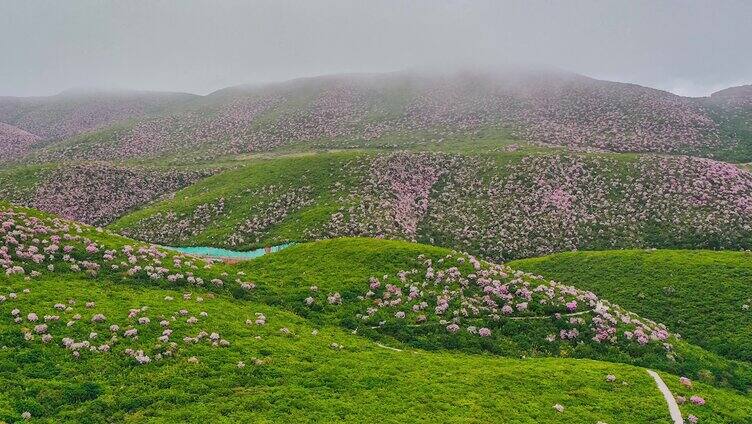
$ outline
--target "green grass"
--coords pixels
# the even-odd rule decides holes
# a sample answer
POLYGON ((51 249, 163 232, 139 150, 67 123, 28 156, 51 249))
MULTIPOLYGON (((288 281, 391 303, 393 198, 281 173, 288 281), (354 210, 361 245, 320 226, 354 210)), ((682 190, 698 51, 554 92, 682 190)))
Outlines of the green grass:
MULTIPOLYGON (((424 245, 404 242, 359 238, 345 238, 293 246, 273 255, 265 256, 252 261, 242 262, 236 265, 260 284, 257 294, 263 302, 283 307, 317 323, 337 323, 376 340, 397 341, 416 348, 438 350, 449 347, 463 351, 478 353, 489 352, 505 356, 522 357, 555 355, 599 359, 667 370, 694 378, 705 375, 709 382, 721 386, 730 386, 744 392, 752 386, 752 365, 702 349, 692 344, 693 340, 672 342, 679 357, 677 361, 668 360, 664 355, 646 351, 607 347, 599 344, 587 343, 550 352, 539 341, 556 329, 548 327, 548 321, 519 321, 506 323, 491 344, 479 342, 477 337, 459 335, 450 337, 443 328, 412 328, 404 326, 390 327, 380 330, 369 329, 354 317, 368 306, 355 300, 365 292, 367 280, 373 276, 394 275, 401 270, 416 268, 418 255, 423 254, 436 260, 447 255, 450 250, 424 245), (311 309, 302 302, 310 294, 310 286, 317 286, 321 293, 340 292, 343 298, 343 305, 336 308, 311 309)), ((660 317, 646 311, 638 313, 643 317, 663 323, 660 317)), ((596 292, 602 299, 611 300, 609 296, 596 292)), ((577 288, 592 289, 573 284, 577 288)), ((527 270, 519 265, 515 268, 527 270)))
POLYGON ((752 254, 744 252, 687 251, 681 250, 626 250, 616 251, 563 253, 540 258, 527 259, 511 262, 513 266, 589 290, 641 315, 663 322, 690 342, 729 358, 752 362, 752 293, 749 288, 752 277, 752 254), (751 309, 744 309, 745 303, 751 309))
POLYGON ((31 165, 0 167, 0 199, 11 202, 19 203, 27 200, 33 198, 37 185, 46 178, 58 166, 50 164, 45 165, 31 165))
MULTIPOLYGON (((93 280, 60 276, 27 283, 20 280, 2 284, 2 291, 31 289, 12 304, 22 310, 45 314, 60 313, 51 308, 54 303, 75 299, 74 311, 63 314, 62 322, 78 312, 85 318, 69 329, 63 322, 49 326, 58 343, 62 335, 79 339, 96 330, 105 338, 108 324, 126 325, 128 309, 146 306, 151 325, 139 326, 141 345, 149 347, 159 334, 158 319, 172 317, 182 307, 194 314, 205 310, 209 315, 192 327, 177 318, 171 326, 178 337, 201 330, 216 331, 232 343, 227 349, 200 344, 185 347, 181 340, 175 357, 140 366, 121 352, 136 341, 117 344, 110 353, 84 354, 77 360, 60 346, 23 341, 18 328, 4 313, 0 325, 0 420, 17 421, 24 410, 45 422, 178 422, 311 422, 334 421, 359 422, 476 422, 483 421, 592 423, 596 421, 627 423, 655 422, 667 418, 666 406, 645 371, 631 366, 584 360, 558 359, 510 359, 453 352, 391 351, 334 326, 315 325, 290 313, 261 303, 193 290, 193 301, 182 300, 182 291, 133 286, 104 279, 93 280), (244 319, 253 318, 256 311, 267 315, 266 326, 247 326, 244 319), (92 313, 103 313, 109 318, 105 324, 91 324, 86 320, 92 313), (614 374, 629 384, 609 384, 604 381, 605 374, 614 374), (558 402, 567 407, 561 415, 551 407, 558 402), (83 302, 96 301, 96 308, 85 309, 83 302), (188 364, 186 357, 199 357, 199 364, 188 364), (292 331, 289 337, 278 332, 283 326, 292 331), (245 360, 247 367, 240 369, 234 364, 245 360), (331 349, 331 342, 345 346, 341 349, 331 349), (254 366, 252 357, 264 362, 254 366), (168 294, 176 300, 163 300, 168 294), (203 295, 201 304, 194 299, 203 295)), ((722 391, 732 401, 740 396, 722 391)))
MULTIPOLYGON (((351 296, 360 293, 369 276, 395 272, 413 264, 420 253, 437 259, 449 253, 447 249, 411 243, 368 239, 340 239, 295 246, 278 253, 235 265, 218 265, 195 272, 208 278, 225 274, 226 287, 206 289, 124 276, 105 267, 96 278, 63 272, 63 265, 55 265, 58 271, 28 280, 18 276, 0 278, 0 294, 19 293, 18 298, 0 304, 0 421, 16 422, 25 410, 42 422, 286 422, 295 421, 310 422, 492 422, 532 423, 541 422, 592 423, 599 421, 625 423, 663 422, 668 419, 667 407, 646 370, 632 365, 586 359, 523 356, 515 358, 489 354, 468 345, 432 346, 401 333, 355 331, 345 318, 358 306, 351 296), (111 324, 139 328, 139 340, 120 338, 109 353, 83 352, 79 360, 59 344, 64 336, 83 341, 93 330, 99 334, 96 344, 107 341, 111 324), (43 315, 61 314, 61 321, 48 323, 55 340, 48 344, 23 339, 22 328, 33 329, 32 323, 15 324, 9 312, 13 308, 43 315), (302 309, 300 299, 314 283, 321 292, 340 290, 345 301, 337 312, 302 309), (128 348, 144 350, 152 359, 167 346, 156 341, 162 330, 158 321, 169 320, 176 346, 174 355, 141 366, 123 352, 128 348), (231 343, 228 348, 212 347, 206 342, 186 345, 181 338, 203 331, 216 332, 231 343), (241 271, 258 286, 250 292, 239 292, 231 277, 241 271), (129 309, 148 307, 141 315, 152 318, 148 325, 140 325, 127 316, 129 309), (263 326, 245 324, 259 313, 266 314, 267 324, 263 326), (52 308, 55 303, 67 303, 75 299, 72 311, 61 312, 52 308), (189 325, 178 310, 200 318, 197 324, 189 325), (90 319, 96 312, 106 315, 106 323, 94 324, 90 319), (69 327, 65 323, 80 313, 83 319, 69 327), (566 406, 562 414, 551 409, 556 402, 566 406), (605 382, 606 374, 617 375, 617 383, 605 382), (376 342, 404 350, 394 351, 378 346, 376 342), (85 308, 85 302, 96 302, 94 308, 85 308), (238 361, 245 361, 246 368, 237 368, 238 361), (200 363, 187 363, 194 355, 200 363), (279 332, 284 326, 291 334, 279 332)), ((752 421, 750 397, 714 381, 696 386, 710 404, 701 413, 709 422, 728 423, 752 421)), ((102 248, 119 248, 133 241, 83 225, 81 235, 99 243, 102 248)), ((718 358, 697 347, 682 343, 680 359, 702 358, 707 368, 718 358)), ((22 209, 45 220, 51 215, 22 209)), ((665 374, 667 380, 677 380, 679 373, 665 374)), ((172 263, 170 254, 161 265, 172 263)))
POLYGON ((722 140, 726 140, 725 145, 707 152, 710 156, 720 160, 737 163, 741 163, 752 162, 752 109, 727 109, 716 106, 710 106, 708 110, 718 125, 722 140), (734 142, 728 147, 728 141, 734 142))

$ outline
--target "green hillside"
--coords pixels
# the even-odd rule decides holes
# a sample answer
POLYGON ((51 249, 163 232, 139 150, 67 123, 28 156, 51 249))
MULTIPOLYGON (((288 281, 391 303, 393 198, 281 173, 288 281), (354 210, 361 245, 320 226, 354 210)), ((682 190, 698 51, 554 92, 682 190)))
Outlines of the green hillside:
POLYGON ((574 288, 559 286, 445 249, 403 242, 366 239, 342 239, 295 246, 257 260, 229 265, 173 254, 103 231, 30 210, 3 206, 0 212, 4 242, 0 254, 6 272, 0 283, 0 379, 0 420, 15 421, 25 412, 42 421, 290 421, 430 421, 469 422, 502 420, 512 422, 656 422, 668 419, 666 405, 649 375, 631 363, 667 370, 663 378, 676 387, 680 374, 698 380, 692 389, 675 387, 675 391, 704 397, 706 406, 684 405, 681 410, 711 422, 732 423, 752 420, 752 400, 740 392, 752 372, 743 364, 730 361, 667 335, 671 346, 668 356, 662 343, 648 339, 644 346, 617 334, 601 343, 587 340, 605 310, 632 320, 621 329, 638 328, 660 336, 661 326, 619 309, 574 288), (408 311, 404 320, 390 316, 430 297, 433 281, 446 285, 449 312, 482 297, 473 286, 486 287, 476 275, 499 279, 491 285, 522 299, 527 286, 534 304, 496 319, 482 306, 479 315, 452 318, 460 332, 445 331, 438 312, 425 312, 429 319, 419 328, 410 323, 418 316, 408 311), (374 303, 364 294, 369 288, 386 300, 402 298, 406 301, 382 305, 373 317, 386 323, 372 325, 356 315, 374 303), (537 338, 557 328, 581 329, 582 340, 548 342, 537 338), (427 295, 401 297, 397 290, 414 286, 427 295), (490 328, 488 337, 474 332, 476 325, 490 328), (574 313, 562 302, 579 301, 574 313), (556 404, 564 405, 563 413, 552 408, 556 404), (546 342, 557 349, 541 350, 546 342), (373 277, 384 284, 375 289, 373 277), (708 382, 698 381, 710 372, 708 382))
POLYGON ((642 315, 651 317, 666 324, 683 336, 685 340, 727 357, 752 362, 752 296, 749 291, 752 274, 752 256, 747 252, 731 252, 660 250, 654 251, 628 250, 619 251, 562 253, 555 255, 512 262, 513 266, 592 291, 642 315))
POLYGON ((200 245, 244 249, 295 241, 300 242, 343 236, 361 236, 409 240, 455 248, 495 260, 506 260, 572 250, 592 250, 634 247, 744 249, 750 247, 752 174, 729 164, 691 157, 592 153, 569 153, 553 150, 513 149, 488 153, 405 151, 383 154, 372 152, 336 152, 243 160, 168 197, 117 219, 110 228, 121 233, 163 245, 200 245))

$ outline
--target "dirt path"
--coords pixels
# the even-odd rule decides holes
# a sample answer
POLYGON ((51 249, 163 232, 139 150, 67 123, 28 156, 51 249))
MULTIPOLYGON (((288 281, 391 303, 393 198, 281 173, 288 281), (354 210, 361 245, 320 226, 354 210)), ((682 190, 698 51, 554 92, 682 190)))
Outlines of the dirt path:
POLYGON ((674 424, 685 424, 683 419, 677 403, 674 397, 662 379, 659 374, 654 371, 648 369, 647 372, 654 379, 657 386, 663 395, 668 405, 669 412, 671 417, 674 424))
POLYGON ((382 348, 399 352, 401 352, 404 350, 396 348, 387 346, 379 343, 375 343, 377 346, 382 348))

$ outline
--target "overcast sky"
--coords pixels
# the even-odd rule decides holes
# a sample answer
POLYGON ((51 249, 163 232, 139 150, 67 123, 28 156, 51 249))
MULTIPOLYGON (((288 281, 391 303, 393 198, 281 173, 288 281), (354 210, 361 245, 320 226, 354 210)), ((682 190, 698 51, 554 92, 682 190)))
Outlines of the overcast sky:
POLYGON ((230 85, 284 80, 297 77, 346 72, 375 72, 416 68, 445 69, 515 63, 548 64, 599 78, 633 82, 686 95, 704 95, 726 86, 752 83, 752 0, 668 1, 577 1, 427 0, 423 1, 335 0, 262 1, 200 0, 63 0, 0 0, 0 95, 44 95, 75 87, 129 88, 207 93, 230 85))

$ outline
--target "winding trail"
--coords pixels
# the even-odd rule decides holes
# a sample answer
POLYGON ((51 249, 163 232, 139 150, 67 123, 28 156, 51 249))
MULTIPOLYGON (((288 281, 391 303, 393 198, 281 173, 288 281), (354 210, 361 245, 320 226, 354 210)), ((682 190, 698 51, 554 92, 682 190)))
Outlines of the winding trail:
MULTIPOLYGON (((533 320, 550 319, 553 315, 545 315, 543 316, 530 316, 512 317, 508 317, 505 319, 514 320, 533 320)), ((590 313, 594 311, 593 309, 589 309, 580 312, 572 313, 565 313, 561 314, 562 318, 565 317, 571 317, 578 316, 590 313)))
POLYGON ((396 348, 384 345, 376 342, 375 344, 379 347, 386 349, 392 350, 394 351, 401 352, 404 350, 396 348))
POLYGON ((683 419, 677 403, 674 397, 658 373, 647 368, 647 373, 654 379, 656 384, 658 388, 661 392, 668 405, 670 415, 674 424, 685 424, 683 419))

